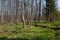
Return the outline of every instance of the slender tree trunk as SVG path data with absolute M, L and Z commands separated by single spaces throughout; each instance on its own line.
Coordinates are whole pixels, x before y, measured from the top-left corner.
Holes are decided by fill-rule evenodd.
M 19 4 L 19 0 L 16 0 L 16 25 L 18 21 L 18 12 Z
M 24 2 L 25 6 L 25 12 L 27 23 L 28 24 L 30 24 L 30 21 L 29 18 L 30 20 L 28 11 L 29 10 L 28 5 L 29 7 L 29 0 L 25 0 L 25 4 Z
M 40 22 L 41 14 L 41 0 L 39 0 L 39 20 Z
M 37 0 L 35 0 L 35 15 L 34 22 L 38 21 L 37 20 Z
M 34 17 L 33 19 L 34 14 L 33 16 L 34 10 L 34 0 L 31 0 L 31 12 L 30 21 L 31 25 L 32 23 L 34 20 L 33 21 Z
M 21 0 L 22 2 L 22 16 L 23 28 L 26 27 L 25 22 L 24 13 L 25 15 L 24 8 L 24 1 L 26 0 Z
M 4 21 L 3 13 L 4 13 L 4 4 L 3 4 L 3 9 L 1 8 L 1 22 L 3 23 Z M 1 0 L 1 4 L 2 4 L 2 0 Z M 2 6 L 1 7 L 2 7 Z

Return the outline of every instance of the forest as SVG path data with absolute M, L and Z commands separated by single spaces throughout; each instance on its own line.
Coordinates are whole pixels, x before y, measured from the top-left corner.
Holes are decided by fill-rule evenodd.
M 0 0 L 0 40 L 60 40 L 60 1 L 58 0 Z

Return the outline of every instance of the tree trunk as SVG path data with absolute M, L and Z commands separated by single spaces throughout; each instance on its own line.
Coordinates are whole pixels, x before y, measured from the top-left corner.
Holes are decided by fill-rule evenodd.
M 41 13 L 41 0 L 39 0 L 39 21 L 40 23 Z
M 25 22 L 24 13 L 25 15 L 24 8 L 24 0 L 20 0 L 22 1 L 21 5 L 22 3 L 22 16 L 23 28 L 26 27 Z

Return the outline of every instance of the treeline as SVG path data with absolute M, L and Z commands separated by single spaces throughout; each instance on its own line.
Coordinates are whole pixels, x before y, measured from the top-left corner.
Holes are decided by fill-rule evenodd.
M 60 17 L 60 15 L 56 7 L 56 3 L 55 2 L 57 1 L 53 0 L 45 0 L 46 2 L 47 3 L 43 5 L 42 2 L 42 0 L 0 0 L 1 3 L 0 8 L 0 22 L 5 23 L 14 23 L 23 22 L 24 27 L 25 25 L 25 23 L 30 24 L 33 22 L 40 22 L 42 20 L 48 22 L 54 21 L 55 20 L 59 20 L 60 19 L 59 15 Z

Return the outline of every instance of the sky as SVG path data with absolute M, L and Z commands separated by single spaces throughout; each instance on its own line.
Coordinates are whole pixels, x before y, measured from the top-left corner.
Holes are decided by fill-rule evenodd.
M 57 7 L 60 12 L 60 0 L 58 0 L 57 3 Z

